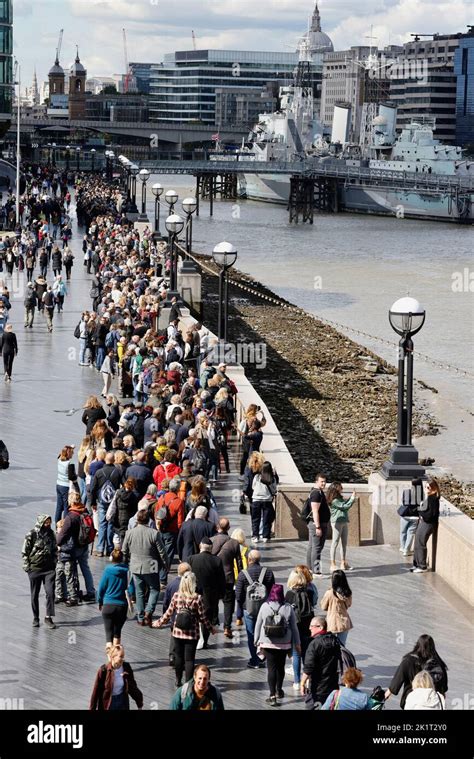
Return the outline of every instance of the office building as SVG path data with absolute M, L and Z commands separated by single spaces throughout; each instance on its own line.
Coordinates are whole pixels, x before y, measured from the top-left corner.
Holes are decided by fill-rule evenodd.
M 455 143 L 464 147 L 469 146 L 471 151 L 474 152 L 474 28 L 471 28 L 471 32 L 460 40 L 454 59 L 454 72 L 456 76 L 456 110 Z
M 13 94 L 13 27 L 12 0 L 0 0 L 0 137 L 4 136 L 10 125 L 11 121 Z

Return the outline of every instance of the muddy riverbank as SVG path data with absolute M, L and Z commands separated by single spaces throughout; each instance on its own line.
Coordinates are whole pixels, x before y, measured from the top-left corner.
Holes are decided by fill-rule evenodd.
M 231 283 L 229 289 L 229 342 L 234 344 L 247 374 L 271 412 L 303 478 L 309 482 L 319 470 L 325 471 L 333 479 L 356 482 L 366 481 L 370 473 L 379 469 L 387 457 L 396 435 L 397 403 L 397 377 L 394 367 L 333 328 L 279 298 L 261 284 L 234 269 L 231 277 L 244 286 L 259 291 L 257 295 Z M 442 477 L 443 495 L 472 516 L 474 504 L 474 487 L 450 477 Z M 203 271 L 204 311 L 206 324 L 215 331 L 217 322 L 218 282 L 216 277 Z M 418 400 L 414 408 L 413 431 L 415 436 L 436 435 L 439 431 L 436 419 L 429 413 L 426 402 Z M 418 383 L 415 395 L 421 397 L 434 390 Z M 212 261 L 202 259 L 208 269 L 214 269 Z

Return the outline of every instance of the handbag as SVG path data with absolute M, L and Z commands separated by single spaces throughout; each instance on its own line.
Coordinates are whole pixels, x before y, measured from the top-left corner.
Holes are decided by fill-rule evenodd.
M 127 619 L 132 619 L 135 617 L 136 613 L 135 609 L 135 605 L 127 589 L 125 592 L 127 603 Z
M 241 494 L 239 508 L 239 513 L 242 514 L 247 514 L 246 496 L 242 495 Z
M 335 691 L 330 705 L 329 710 L 337 710 L 339 707 L 340 694 L 340 690 L 336 690 L 338 691 Z
M 403 504 L 397 508 L 397 512 L 400 517 L 404 518 L 417 517 L 418 515 L 418 511 L 421 510 L 421 507 L 417 505 L 407 504 Z

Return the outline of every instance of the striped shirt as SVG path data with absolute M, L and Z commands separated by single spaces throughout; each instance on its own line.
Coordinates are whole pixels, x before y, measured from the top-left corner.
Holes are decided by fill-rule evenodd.
M 185 631 L 178 628 L 174 622 L 172 630 L 173 637 L 188 640 L 198 640 L 200 636 L 199 622 L 211 632 L 212 626 L 205 614 L 201 595 L 195 594 L 192 598 L 182 595 L 179 591 L 174 594 L 170 604 L 166 612 L 160 619 L 153 623 L 153 627 L 160 628 L 169 621 L 175 613 L 177 614 L 181 609 L 186 608 L 190 609 L 193 614 L 193 629 L 189 631 Z

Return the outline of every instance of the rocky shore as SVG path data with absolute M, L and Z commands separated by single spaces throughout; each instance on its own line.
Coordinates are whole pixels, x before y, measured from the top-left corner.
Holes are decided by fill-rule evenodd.
M 307 313 L 295 308 L 259 283 L 236 270 L 232 270 L 232 280 L 257 291 L 260 295 L 250 293 L 229 282 L 229 342 L 246 347 L 239 359 L 245 367 L 247 375 L 268 407 L 304 479 L 310 481 L 318 470 L 323 470 L 333 478 L 343 481 L 362 482 L 385 461 L 396 435 L 397 403 L 397 378 L 395 369 L 378 356 Z M 445 497 L 472 517 L 474 512 L 474 485 L 461 483 L 449 476 L 442 479 L 442 491 Z M 206 324 L 215 331 L 217 323 L 218 278 L 203 271 L 203 297 Z M 413 431 L 416 436 L 438 434 L 437 422 L 423 406 L 418 404 L 414 408 Z M 201 260 L 208 269 L 217 270 L 207 257 Z

